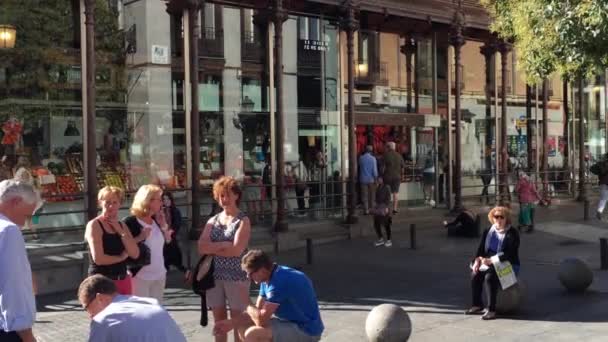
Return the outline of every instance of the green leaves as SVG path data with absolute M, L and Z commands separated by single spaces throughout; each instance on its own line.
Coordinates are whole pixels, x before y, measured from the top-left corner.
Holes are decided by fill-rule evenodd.
M 535 83 L 555 72 L 570 77 L 582 75 L 590 76 L 608 68 L 608 0 L 481 0 L 493 19 L 491 29 L 504 39 L 512 39 L 518 52 L 519 61 L 526 73 L 529 82 Z

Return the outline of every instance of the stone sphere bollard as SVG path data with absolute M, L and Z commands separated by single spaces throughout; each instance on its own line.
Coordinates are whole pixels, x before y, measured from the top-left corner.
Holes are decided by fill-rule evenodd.
M 593 281 L 593 273 L 587 264 L 583 261 L 577 258 L 567 258 L 562 261 L 559 267 L 558 278 L 562 285 L 570 292 L 583 292 L 590 286 Z
M 366 320 L 365 327 L 366 334 L 369 342 L 403 342 L 409 339 L 411 332 L 411 322 L 407 313 L 399 306 L 392 304 L 381 304 L 381 305 L 374 307 L 368 315 Z
M 503 314 L 513 313 L 519 310 L 523 304 L 525 298 L 526 290 L 525 284 L 518 278 L 518 282 L 514 285 L 504 290 L 499 286 L 499 290 L 497 294 L 497 298 L 496 307 L 497 312 Z

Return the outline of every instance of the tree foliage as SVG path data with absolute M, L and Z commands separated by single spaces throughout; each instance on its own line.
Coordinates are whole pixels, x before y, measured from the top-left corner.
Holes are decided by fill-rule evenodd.
M 481 0 L 493 19 L 491 29 L 503 39 L 512 40 L 518 53 L 519 61 L 526 73 L 529 82 L 535 83 L 555 72 L 567 77 L 590 76 L 604 71 L 608 66 L 608 0 Z

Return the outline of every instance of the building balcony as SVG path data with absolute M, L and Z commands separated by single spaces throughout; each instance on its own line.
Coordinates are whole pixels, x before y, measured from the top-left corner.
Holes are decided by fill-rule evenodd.
M 364 61 L 359 61 L 355 67 L 355 85 L 359 88 L 370 88 L 374 86 L 388 86 L 388 74 L 387 70 L 388 68 L 386 62 L 370 62 L 362 60 Z
M 201 57 L 216 58 L 224 58 L 224 43 L 223 30 L 219 30 L 212 27 L 206 27 L 202 29 L 200 42 L 199 45 L 199 54 Z
M 265 54 L 265 50 L 263 45 L 256 36 L 254 32 L 248 31 L 244 31 L 242 38 L 241 51 L 242 61 L 247 62 L 260 64 L 264 62 Z

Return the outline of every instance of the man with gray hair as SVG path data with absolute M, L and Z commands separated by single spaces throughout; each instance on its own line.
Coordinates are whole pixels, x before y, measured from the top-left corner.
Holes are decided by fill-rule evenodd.
M 32 329 L 35 320 L 36 310 L 30 263 L 27 256 L 24 239 L 20 229 L 33 214 L 41 203 L 40 194 L 29 184 L 12 179 L 0 181 L 0 341 L 7 342 L 19 341 L 28 342 L 36 342 Z
M 398 213 L 398 196 L 402 175 L 402 169 L 406 167 L 403 157 L 396 150 L 396 142 L 388 142 L 386 145 L 387 149 L 385 152 L 383 157 L 384 161 L 384 167 L 383 180 L 391 189 L 393 196 L 393 214 Z

